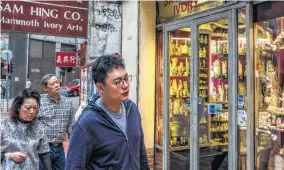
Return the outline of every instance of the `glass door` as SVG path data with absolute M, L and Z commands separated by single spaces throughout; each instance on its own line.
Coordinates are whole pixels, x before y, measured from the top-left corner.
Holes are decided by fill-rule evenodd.
M 203 99 L 204 103 L 204 107 L 202 115 L 200 115 L 200 130 L 199 135 L 200 157 L 200 169 L 223 169 L 228 166 L 228 126 L 229 128 L 228 119 L 229 115 L 228 110 L 228 70 L 228 19 L 226 18 L 206 23 L 198 26 L 199 42 L 199 97 Z
M 163 165 L 163 169 L 172 169 L 189 170 L 189 159 L 190 137 L 190 124 L 189 126 L 190 118 L 190 82 L 191 76 L 190 72 L 191 68 L 191 30 L 189 26 L 190 23 L 185 23 L 169 26 L 165 26 L 163 39 L 165 43 L 164 56 L 162 63 L 163 63 L 163 67 L 158 74 L 162 75 L 163 89 L 159 101 L 162 101 L 162 106 L 160 107 L 162 112 L 156 120 L 159 131 L 156 140 L 157 146 L 162 146 L 161 151 Z
M 231 30 L 231 12 L 226 12 L 217 15 L 202 19 L 196 21 L 196 29 L 197 35 L 196 44 L 197 50 L 196 52 L 197 56 L 196 60 L 197 66 L 197 78 L 195 79 L 197 88 L 196 88 L 198 100 L 198 125 L 198 131 L 197 138 L 199 149 L 198 169 L 202 170 L 213 169 L 228 169 L 229 127 L 230 123 L 229 119 L 231 106 L 229 101 L 230 97 L 229 90 L 231 84 L 233 83 L 230 77 L 235 75 L 229 74 L 229 67 L 230 59 L 234 54 L 229 49 L 229 40 L 232 40 L 229 35 Z

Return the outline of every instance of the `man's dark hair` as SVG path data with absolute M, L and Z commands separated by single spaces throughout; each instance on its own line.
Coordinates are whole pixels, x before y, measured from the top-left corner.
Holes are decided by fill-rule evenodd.
M 92 67 L 92 76 L 95 83 L 101 83 L 105 84 L 105 81 L 107 77 L 109 72 L 110 72 L 114 69 L 121 67 L 125 68 L 125 64 L 123 58 L 120 56 L 108 55 L 104 55 L 100 57 L 94 62 L 94 63 Z
M 14 99 L 12 103 L 12 105 L 10 111 L 10 118 L 12 118 L 14 120 L 19 120 L 19 110 L 23 104 L 24 100 L 30 98 L 32 98 L 36 100 L 38 105 L 38 109 L 40 106 L 40 94 L 35 90 L 30 88 L 26 88 L 20 92 Z

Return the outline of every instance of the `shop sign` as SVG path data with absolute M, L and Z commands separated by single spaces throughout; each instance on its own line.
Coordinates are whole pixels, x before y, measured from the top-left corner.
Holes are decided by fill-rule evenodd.
M 158 1 L 158 22 L 161 23 L 177 18 L 183 17 L 189 15 L 190 15 L 207 10 L 213 8 L 220 6 L 224 4 L 224 0 L 213 0 L 215 1 L 209 0 L 193 0 L 181 1 L 175 0 L 177 1 Z
M 76 52 L 56 52 L 56 67 L 75 67 L 76 65 L 77 55 L 76 57 Z
M 0 1 L 0 7 L 1 17 L 0 22 L 1 26 L 1 30 L 12 31 L 28 32 L 33 33 L 37 33 L 51 35 L 69 36 L 76 37 L 87 37 L 88 11 L 88 1 Z

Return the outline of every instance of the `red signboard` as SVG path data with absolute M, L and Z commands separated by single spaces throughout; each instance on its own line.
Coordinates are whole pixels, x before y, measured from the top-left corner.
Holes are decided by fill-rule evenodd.
M 1 30 L 27 32 L 45 34 L 59 35 L 64 36 L 83 37 L 87 37 L 88 13 L 88 1 L 76 0 L 78 1 L 1 1 L 0 4 L 1 19 L 0 17 Z
M 77 58 L 76 53 L 77 52 L 56 52 L 56 67 L 75 67 L 76 65 Z

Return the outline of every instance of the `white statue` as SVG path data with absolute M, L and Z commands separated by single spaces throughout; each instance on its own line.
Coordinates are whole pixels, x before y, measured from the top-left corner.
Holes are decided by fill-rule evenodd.
M 271 85 L 271 98 L 270 105 L 273 106 L 278 107 L 279 105 L 279 100 L 278 98 L 280 94 L 279 89 L 279 82 L 277 74 L 274 70 L 273 72 L 274 69 L 270 68 L 270 72 L 268 73 L 268 77 L 270 81 Z
M 220 76 L 220 60 L 218 59 L 214 61 L 213 64 L 213 70 L 214 76 L 215 78 L 219 78 Z
M 227 79 L 227 61 L 222 61 L 222 73 L 225 79 L 226 77 Z
M 223 85 L 218 85 L 219 101 L 222 102 L 224 102 L 224 90 Z

